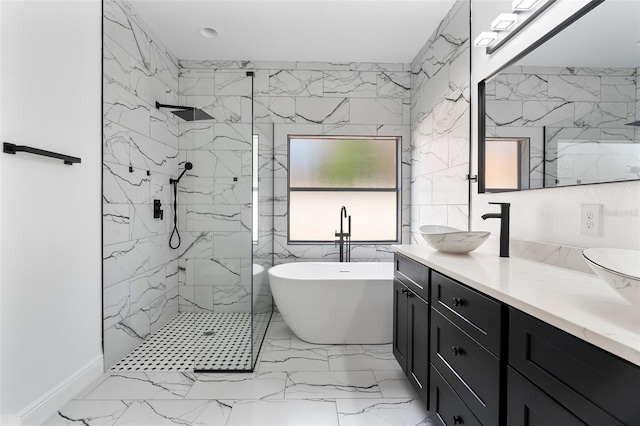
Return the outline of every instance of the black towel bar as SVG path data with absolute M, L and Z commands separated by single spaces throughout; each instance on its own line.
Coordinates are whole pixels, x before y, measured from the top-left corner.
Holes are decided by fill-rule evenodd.
M 3 144 L 3 152 L 10 154 L 16 154 L 16 152 L 24 152 L 48 157 L 63 160 L 65 164 L 70 165 L 81 162 L 80 158 L 57 153 L 40 149 L 22 145 L 17 145 L 5 142 Z

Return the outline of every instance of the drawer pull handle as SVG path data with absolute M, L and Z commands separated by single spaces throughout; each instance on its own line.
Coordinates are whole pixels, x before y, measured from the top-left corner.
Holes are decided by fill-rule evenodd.
M 463 419 L 459 416 L 454 416 L 452 417 L 453 421 L 453 424 L 456 425 L 460 425 L 464 424 Z
M 464 299 L 455 297 L 452 299 L 454 307 L 455 306 L 463 306 L 464 304 Z
M 462 355 L 464 352 L 465 351 L 461 348 L 460 348 L 453 346 L 451 349 L 453 355 L 455 356 Z

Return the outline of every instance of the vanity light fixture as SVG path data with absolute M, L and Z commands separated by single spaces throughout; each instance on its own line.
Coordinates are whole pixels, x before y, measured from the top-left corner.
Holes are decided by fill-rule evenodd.
M 539 0 L 513 0 L 512 5 L 512 10 L 515 11 L 528 11 L 530 10 L 537 4 Z
M 474 41 L 474 46 L 479 47 L 485 47 L 487 54 L 493 53 L 521 30 L 557 0 L 513 0 L 512 5 L 513 13 L 500 13 L 491 23 L 492 32 L 482 32 Z
M 517 23 L 518 19 L 518 14 L 514 13 L 501 13 L 496 19 L 492 21 L 491 26 L 492 31 L 503 31 L 512 29 L 515 24 Z
M 479 47 L 487 47 L 489 46 L 497 40 L 498 34 L 495 32 L 481 32 L 479 36 L 474 40 L 474 46 Z

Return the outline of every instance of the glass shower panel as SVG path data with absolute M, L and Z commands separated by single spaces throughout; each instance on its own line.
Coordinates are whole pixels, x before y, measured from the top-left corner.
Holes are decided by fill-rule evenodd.
M 194 340 L 194 371 L 249 371 L 252 367 L 252 218 L 252 91 L 251 78 L 244 70 L 214 69 L 204 64 L 181 69 L 181 81 L 185 90 L 181 93 L 180 102 L 200 108 L 213 118 L 192 122 L 180 152 L 181 160 L 193 162 L 190 185 L 184 192 L 185 205 L 179 207 L 184 236 L 181 257 L 185 280 L 180 307 L 193 314 L 193 325 L 191 330 Z
M 252 299 L 253 321 L 252 340 L 253 338 L 252 361 L 254 365 L 256 361 L 267 330 L 273 309 L 272 298 L 268 278 L 268 270 L 273 264 L 273 222 L 274 218 L 273 193 L 274 178 L 273 145 L 274 130 L 273 123 L 254 123 L 254 172 L 258 176 L 254 175 L 253 202 L 254 224 L 258 227 L 253 229 L 254 238 L 253 245 L 253 284 Z

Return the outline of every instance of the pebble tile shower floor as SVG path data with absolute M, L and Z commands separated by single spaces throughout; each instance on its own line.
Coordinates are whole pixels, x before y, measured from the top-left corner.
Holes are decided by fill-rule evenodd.
M 118 363 L 111 367 L 110 371 L 127 371 L 190 372 L 204 370 L 226 371 L 251 369 L 251 313 L 180 313 Z M 257 336 L 262 336 L 268 324 L 270 313 L 254 314 L 254 324 Z

